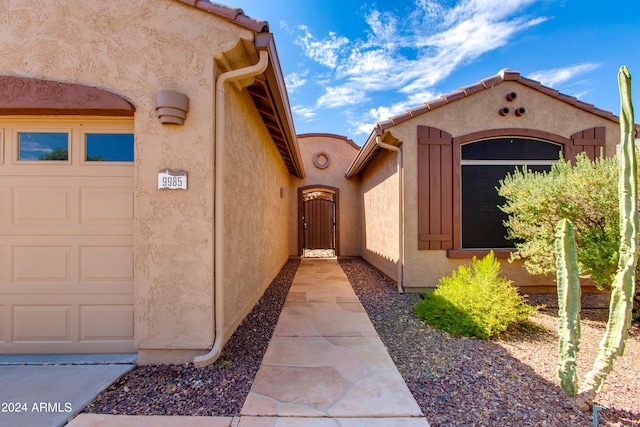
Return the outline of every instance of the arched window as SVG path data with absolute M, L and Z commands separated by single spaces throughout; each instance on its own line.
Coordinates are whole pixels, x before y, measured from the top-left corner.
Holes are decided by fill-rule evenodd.
M 504 204 L 505 200 L 496 193 L 499 181 L 517 168 L 525 167 L 533 171 L 547 171 L 561 156 L 562 148 L 560 144 L 537 139 L 520 137 L 500 137 L 471 142 L 461 145 L 461 227 L 462 249 L 514 248 L 514 242 L 506 239 L 506 230 L 503 223 L 508 217 L 497 207 Z
M 506 174 L 526 165 L 531 170 L 549 170 L 562 154 L 567 160 L 573 161 L 578 153 L 585 152 L 593 160 L 605 147 L 606 128 L 602 127 L 589 128 L 572 134 L 569 138 L 553 133 L 533 129 L 509 128 L 484 130 L 454 137 L 444 130 L 428 126 L 418 126 L 418 150 L 417 154 L 418 170 L 418 250 L 446 250 L 449 257 L 460 258 L 483 255 L 489 248 L 509 252 L 514 246 L 514 242 L 505 239 L 506 231 L 502 223 L 506 217 L 498 207 L 506 202 L 498 196 L 495 188 Z

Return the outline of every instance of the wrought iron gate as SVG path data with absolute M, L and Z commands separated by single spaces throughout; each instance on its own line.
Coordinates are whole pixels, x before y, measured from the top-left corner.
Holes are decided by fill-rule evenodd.
M 313 191 L 308 193 L 303 194 L 304 214 L 303 222 L 304 244 L 305 256 L 334 256 L 336 245 L 336 223 L 335 194 L 327 191 Z

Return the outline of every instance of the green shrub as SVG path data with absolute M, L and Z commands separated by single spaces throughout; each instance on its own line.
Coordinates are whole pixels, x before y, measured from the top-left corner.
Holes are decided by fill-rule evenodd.
M 473 258 L 469 267 L 462 266 L 450 276 L 441 278 L 435 291 L 422 294 L 424 298 L 413 307 L 415 315 L 430 325 L 455 335 L 474 336 L 484 340 L 501 333 L 511 326 L 530 327 L 528 316 L 538 308 L 528 305 L 508 279 L 500 276 L 501 267 L 492 250 L 487 256 L 480 260 Z
M 618 264 L 618 251 L 620 242 L 618 204 L 618 167 L 616 158 L 598 158 L 591 161 L 585 153 L 579 153 L 574 166 L 570 161 L 562 159 L 547 172 L 532 172 L 525 167 L 516 170 L 500 181 L 498 192 L 507 202 L 499 208 L 509 216 L 505 224 L 507 228 L 507 238 L 515 241 L 517 252 L 512 253 L 511 259 L 523 259 L 525 267 L 530 274 L 556 274 L 555 226 L 562 219 L 569 219 L 574 226 L 580 274 L 589 275 L 600 289 L 608 289 Z

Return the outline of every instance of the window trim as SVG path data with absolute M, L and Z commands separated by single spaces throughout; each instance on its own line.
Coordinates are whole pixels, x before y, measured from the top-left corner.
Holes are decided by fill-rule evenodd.
M 91 165 L 92 167 L 96 167 L 112 165 L 127 165 L 135 163 L 135 134 L 133 131 L 101 129 L 102 128 L 83 128 L 80 132 L 80 165 Z M 129 161 L 91 161 L 87 160 L 87 140 L 86 138 L 88 134 L 99 134 L 120 135 L 124 134 L 133 136 L 133 160 Z
M 509 166 L 514 168 L 519 168 L 523 166 L 548 166 L 550 167 L 558 162 L 558 158 L 554 159 L 533 160 L 525 159 L 512 159 L 498 160 L 494 159 L 472 160 L 465 160 L 460 158 L 460 171 L 461 175 L 464 166 Z M 462 157 L 462 147 L 472 144 L 487 142 L 502 139 L 510 138 L 521 141 L 525 140 L 530 141 L 534 141 L 545 144 L 550 144 L 559 150 L 559 154 L 563 156 L 563 145 L 559 143 L 538 138 L 509 135 L 486 138 L 465 142 L 460 144 L 461 154 Z M 512 252 L 516 248 L 505 248 L 501 247 L 493 248 L 489 246 L 473 247 L 464 248 L 461 243 L 460 251 L 478 250 L 483 251 L 496 250 Z M 462 216 L 463 200 L 461 196 L 460 201 L 461 218 L 460 227 L 460 238 L 462 243 L 464 233 Z M 461 179 L 459 190 L 462 196 L 463 189 Z
M 20 165 L 34 165 L 39 164 L 62 165 L 68 165 L 72 163 L 73 149 L 73 130 L 66 126 L 58 128 L 52 127 L 17 127 L 14 131 L 15 135 L 14 148 L 15 152 L 12 161 L 12 163 Z M 20 133 L 44 133 L 67 134 L 67 160 L 41 160 L 37 159 L 29 160 L 20 160 Z
M 510 128 L 504 128 L 502 129 L 494 129 L 475 132 L 453 138 L 453 248 L 447 251 L 447 258 L 464 258 L 481 257 L 489 253 L 492 249 L 480 250 L 482 249 L 464 249 L 462 246 L 462 204 L 461 195 L 462 191 L 461 182 L 462 163 L 461 154 L 461 149 L 462 145 L 483 140 L 504 137 L 525 138 L 542 140 L 546 142 L 555 143 L 560 145 L 563 156 L 567 156 L 567 147 L 571 144 L 572 140 L 568 138 L 552 133 L 530 129 Z M 516 251 L 516 249 L 493 249 L 497 258 L 508 258 L 511 253 Z

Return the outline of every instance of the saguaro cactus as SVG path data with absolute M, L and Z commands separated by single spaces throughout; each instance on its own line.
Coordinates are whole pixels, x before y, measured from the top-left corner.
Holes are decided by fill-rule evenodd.
M 637 195 L 637 168 L 635 142 L 635 129 L 633 109 L 631 98 L 631 77 L 627 67 L 622 67 L 618 76 L 621 99 L 621 113 L 620 120 L 621 138 L 619 195 L 620 225 L 620 242 L 618 270 L 612 283 L 609 318 L 604 336 L 600 344 L 600 350 L 591 370 L 586 376 L 580 393 L 575 400 L 581 406 L 588 405 L 600 390 L 606 377 L 611 370 L 617 357 L 622 355 L 632 319 L 633 297 L 635 290 L 635 270 L 637 262 L 637 238 L 638 218 Z
M 575 317 L 576 321 L 572 324 L 570 320 L 571 312 L 575 312 L 575 302 L 564 298 L 576 298 L 575 294 L 571 296 L 567 283 L 571 280 L 578 280 L 576 271 L 572 279 L 565 278 L 561 271 L 569 264 L 566 260 L 566 254 L 558 252 L 558 289 L 561 323 L 559 329 L 560 335 L 559 364 L 558 374 L 561 379 L 563 388 L 567 394 L 574 397 L 575 401 L 583 410 L 587 410 L 595 397 L 602 387 L 606 377 L 612 369 L 617 357 L 623 354 L 625 343 L 631 323 L 635 282 L 635 270 L 637 262 L 637 239 L 638 217 L 637 194 L 637 173 L 634 117 L 631 96 L 631 77 L 627 68 L 622 66 L 618 75 L 621 103 L 620 129 L 621 133 L 621 150 L 619 154 L 619 189 L 620 243 L 618 269 L 612 283 L 609 316 L 604 336 L 600 344 L 600 349 L 593 366 L 586 376 L 579 393 L 575 394 L 575 365 L 575 352 L 579 348 L 572 343 L 572 334 L 579 336 L 579 317 Z M 570 246 L 570 227 L 562 227 L 562 220 L 559 225 L 562 231 L 558 233 L 556 243 L 560 248 L 566 239 Z
M 576 360 L 578 352 L 581 332 L 580 325 L 581 292 L 580 283 L 578 275 L 579 271 L 576 246 L 572 222 L 564 218 L 558 224 L 556 232 L 557 270 L 556 276 L 557 282 L 559 325 L 558 377 L 562 388 L 568 396 L 574 396 L 578 391 L 578 378 L 576 370 Z

